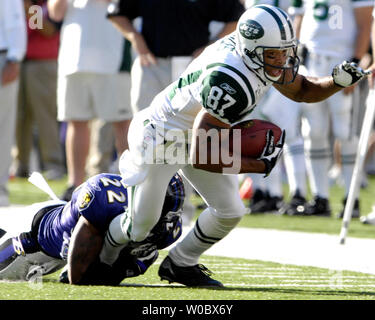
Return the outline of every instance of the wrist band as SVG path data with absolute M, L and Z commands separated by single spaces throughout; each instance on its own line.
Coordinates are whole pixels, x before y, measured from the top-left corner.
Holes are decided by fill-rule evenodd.
M 357 57 L 352 57 L 350 61 L 351 62 L 353 62 L 357 64 L 360 62 L 360 59 L 356 58 Z
M 270 161 L 267 159 L 260 159 L 264 162 L 265 166 L 265 172 L 263 173 L 267 174 L 270 173 L 271 169 L 272 169 L 271 166 Z

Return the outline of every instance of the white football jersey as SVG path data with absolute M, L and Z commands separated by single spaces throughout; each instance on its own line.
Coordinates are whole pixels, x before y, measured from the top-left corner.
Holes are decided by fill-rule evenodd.
M 245 5 L 246 9 L 247 9 L 255 5 L 264 4 L 266 4 L 281 8 L 282 9 L 287 12 L 288 12 L 289 7 L 292 5 L 292 0 L 246 0 L 245 3 Z
M 180 77 L 155 97 L 147 111 L 154 122 L 168 130 L 175 129 L 186 131 L 192 128 L 195 119 L 202 106 L 212 115 L 223 122 L 232 125 L 247 119 L 259 100 L 272 84 L 272 82 L 265 82 L 253 71 L 247 67 L 235 49 L 235 33 L 232 34 L 216 42 L 204 50 L 202 54 L 191 63 Z
M 357 30 L 354 9 L 360 7 L 373 7 L 373 0 L 303 0 L 296 0 L 294 6 L 300 9 L 303 4 L 304 17 L 301 28 L 300 37 L 300 41 L 305 44 L 310 52 L 346 59 L 350 59 L 353 55 L 355 44 L 355 39 Z

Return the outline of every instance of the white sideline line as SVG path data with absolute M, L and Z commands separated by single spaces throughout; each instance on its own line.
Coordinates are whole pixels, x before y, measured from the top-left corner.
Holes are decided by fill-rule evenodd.
M 293 273 L 293 275 L 295 271 L 300 271 L 300 269 L 296 268 L 286 268 L 282 269 L 278 268 L 279 269 L 271 268 L 263 268 L 265 269 L 260 268 L 256 268 L 236 267 L 238 266 L 231 264 L 233 265 L 218 266 L 214 266 L 210 264 L 210 267 L 220 271 L 218 271 L 219 272 L 233 272 L 233 270 L 237 270 L 246 271 L 253 273 L 269 274 L 273 274 L 276 272 L 272 272 L 266 271 L 268 270 L 277 270 L 286 271 L 284 272 L 279 272 L 283 274 L 288 273 Z M 219 270 L 222 269 L 227 269 L 230 268 L 230 271 L 221 271 Z M 264 272 L 263 270 L 267 270 Z

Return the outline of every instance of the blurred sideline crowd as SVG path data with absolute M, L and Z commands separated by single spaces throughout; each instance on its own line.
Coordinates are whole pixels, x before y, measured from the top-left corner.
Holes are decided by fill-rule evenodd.
M 318 24 L 329 18 L 324 7 L 315 8 L 315 16 L 310 18 L 308 9 L 314 1 L 230 0 L 173 0 L 167 1 L 124 0 L 1 0 L 0 5 L 0 69 L 1 73 L 0 96 L 0 207 L 9 205 L 8 177 L 28 177 L 33 170 L 41 171 L 47 180 L 61 180 L 67 173 L 68 183 L 61 199 L 69 201 L 74 189 L 89 176 L 104 172 L 118 173 L 118 158 L 128 148 L 127 133 L 133 115 L 147 107 L 155 95 L 179 77 L 192 59 L 200 54 L 206 46 L 235 30 L 237 20 L 245 9 L 260 3 L 276 5 L 289 12 L 295 23 L 297 35 L 300 41 L 299 54 L 302 61 L 301 72 L 318 76 L 330 74 L 333 61 L 350 60 L 367 69 L 372 63 L 370 36 L 373 6 L 373 0 L 348 1 L 344 11 L 344 25 L 327 40 L 330 32 L 310 35 L 311 18 Z M 288 215 L 332 216 L 328 189 L 335 183 L 345 188 L 341 218 L 347 198 L 369 89 L 367 80 L 316 106 L 296 103 L 284 98 L 275 90 L 271 90 L 257 107 L 253 117 L 271 121 L 286 129 L 287 137 L 283 161 L 267 178 L 253 174 L 239 176 L 239 190 L 244 200 L 248 201 L 250 214 L 275 212 Z M 375 175 L 375 135 L 373 131 L 361 179 L 361 189 L 368 186 L 367 175 Z M 184 224 L 190 223 L 197 208 L 187 200 L 184 209 Z M 353 211 L 354 219 L 361 216 L 358 194 Z M 362 222 L 375 224 L 375 210 Z M 185 181 L 187 197 L 194 195 L 194 189 Z M 285 199 L 283 192 L 283 184 L 288 184 L 289 196 Z M 213 12 L 202 14 L 203 3 Z M 181 37 L 182 30 L 189 30 L 190 37 Z M 130 23 L 136 32 L 127 35 Z M 308 185 L 313 199 L 308 199 Z M 126 1 L 126 11 L 120 10 Z M 176 25 L 170 29 L 172 18 Z M 330 46 L 337 49 L 329 51 Z

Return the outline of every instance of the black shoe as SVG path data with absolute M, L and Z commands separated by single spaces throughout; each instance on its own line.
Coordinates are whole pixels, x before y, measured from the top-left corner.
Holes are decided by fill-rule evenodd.
M 266 193 L 259 189 L 256 189 L 250 201 L 249 205 L 250 213 L 259 212 L 258 210 L 259 206 L 263 206 L 263 203 L 267 197 Z
M 305 209 L 305 215 L 319 216 L 326 217 L 330 217 L 331 215 L 331 210 L 328 199 L 317 196 L 315 196 L 313 200 L 306 204 Z
M 175 282 L 180 283 L 186 286 L 193 287 L 223 287 L 222 283 L 214 279 L 210 278 L 211 272 L 206 267 L 201 264 L 196 265 L 187 267 L 180 267 L 174 264 L 170 257 L 168 255 L 160 265 L 159 269 L 158 274 L 162 280 L 166 280 L 170 282 L 168 283 Z
M 359 218 L 360 216 L 360 212 L 359 201 L 360 200 L 356 199 L 355 200 L 352 212 L 352 218 Z M 342 219 L 344 215 L 345 206 L 346 206 L 347 199 L 346 197 L 343 201 L 343 208 L 338 217 L 338 218 Z
M 249 206 L 251 212 L 255 212 L 251 209 L 255 206 L 261 201 L 265 199 L 266 199 L 266 193 L 259 189 L 256 189 L 250 201 Z
M 275 196 L 274 197 L 270 196 L 268 192 L 267 193 L 263 193 L 264 197 L 264 198 L 250 205 L 250 213 L 261 213 L 274 212 L 279 210 L 283 205 L 283 201 L 281 197 Z
M 70 201 L 72 197 L 72 194 L 76 187 L 76 186 L 72 185 L 74 186 L 69 186 L 65 191 L 61 197 L 61 200 L 68 201 Z
M 28 178 L 30 176 L 29 171 L 29 170 L 23 167 L 18 167 L 17 170 L 16 170 L 14 175 L 17 177 L 22 178 Z
M 301 196 L 298 190 L 293 197 L 291 199 L 289 203 L 285 203 L 279 210 L 279 214 L 294 216 L 301 215 L 305 215 L 305 211 L 306 201 L 305 197 Z
M 269 197 L 266 199 L 262 200 L 257 203 L 250 209 L 250 213 L 271 213 L 279 210 L 283 205 L 283 199 L 280 197 Z

